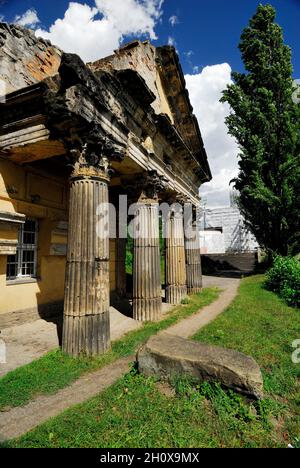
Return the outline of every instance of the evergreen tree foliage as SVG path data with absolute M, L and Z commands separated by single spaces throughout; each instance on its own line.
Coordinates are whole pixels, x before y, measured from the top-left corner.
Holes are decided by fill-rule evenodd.
M 271 5 L 260 5 L 256 13 L 242 33 L 240 47 L 246 73 L 233 73 L 234 83 L 223 92 L 222 102 L 228 102 L 232 110 L 226 121 L 230 133 L 238 142 L 241 152 L 239 156 L 239 175 L 233 182 L 240 195 L 238 203 L 247 224 L 261 246 L 270 252 L 275 252 L 285 256 L 300 252 L 300 107 L 292 77 L 291 50 L 284 42 L 282 29 L 275 22 L 276 12 Z

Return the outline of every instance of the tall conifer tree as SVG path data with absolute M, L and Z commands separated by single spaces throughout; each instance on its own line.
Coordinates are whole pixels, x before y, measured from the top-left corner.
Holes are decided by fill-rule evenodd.
M 291 52 L 289 47 L 284 44 L 282 29 L 275 22 L 276 13 L 273 7 L 260 5 L 250 23 L 243 31 L 239 47 L 242 55 L 246 73 L 233 73 L 234 84 L 230 85 L 223 93 L 222 101 L 230 104 L 232 112 L 226 121 L 230 134 L 236 138 L 241 151 L 239 163 L 239 175 L 234 181 L 235 187 L 240 193 L 238 203 L 248 225 L 260 244 L 270 252 L 276 252 L 282 255 L 294 254 L 300 252 L 300 107 L 292 75 Z

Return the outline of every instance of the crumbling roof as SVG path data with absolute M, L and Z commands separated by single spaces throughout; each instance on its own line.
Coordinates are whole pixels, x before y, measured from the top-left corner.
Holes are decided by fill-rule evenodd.
M 60 64 L 62 52 L 48 41 L 35 36 L 34 32 L 18 25 L 10 25 L 6 23 L 0 23 L 0 79 L 4 81 L 6 85 L 6 94 L 36 83 L 48 77 L 56 74 Z
M 211 174 L 198 123 L 192 108 L 178 56 L 174 47 L 168 46 L 156 48 L 148 42 L 134 41 L 122 47 L 113 55 L 86 65 L 82 63 L 79 71 L 88 78 L 89 83 L 84 84 L 100 95 L 97 83 L 109 80 L 111 85 L 117 81 L 121 84 L 128 94 L 145 109 L 152 107 L 152 111 L 157 115 L 156 123 L 176 148 L 176 143 L 181 141 L 180 145 L 194 162 L 197 175 L 202 182 L 211 180 Z M 68 73 L 64 74 L 62 68 L 69 66 L 67 59 L 62 63 L 63 52 L 48 41 L 35 36 L 34 32 L 18 25 L 9 25 L 5 23 L 0 23 L 0 77 L 6 84 L 6 94 L 31 86 L 56 75 L 60 79 L 66 75 L 70 81 L 72 77 L 72 67 L 68 68 Z
M 115 54 L 87 65 L 97 74 L 104 70 L 111 73 L 115 70 L 126 70 L 131 69 L 137 71 L 142 77 L 153 94 L 155 98 L 152 105 L 157 114 L 167 113 L 179 133 L 187 146 L 196 159 L 201 165 L 201 172 L 200 177 L 203 182 L 211 180 L 212 177 L 198 122 L 193 112 L 193 108 L 191 104 L 179 58 L 174 47 L 170 46 L 165 46 L 156 48 L 147 41 L 143 42 L 139 41 L 134 41 L 126 45 L 115 51 Z M 168 106 L 168 112 L 164 111 L 163 99 L 166 99 Z M 163 90 L 158 90 L 158 74 Z
M 181 65 L 179 59 L 178 54 L 173 46 L 164 46 L 156 48 L 156 62 L 160 69 L 161 78 L 164 88 L 173 116 L 174 124 L 189 148 L 201 164 L 204 178 L 208 181 L 212 178 L 202 137 L 197 118 L 194 114 Z

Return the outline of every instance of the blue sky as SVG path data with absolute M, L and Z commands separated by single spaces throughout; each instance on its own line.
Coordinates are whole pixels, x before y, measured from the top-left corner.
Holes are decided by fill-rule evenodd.
M 86 61 L 92 61 L 110 54 L 122 43 L 137 37 L 144 39 L 149 37 L 154 45 L 173 44 L 179 53 L 193 107 L 199 122 L 213 175 L 213 181 L 201 187 L 201 194 L 209 206 L 224 206 L 229 204 L 229 181 L 238 173 L 238 149 L 236 143 L 228 134 L 224 121 L 230 110 L 228 106 L 219 102 L 222 91 L 231 81 L 231 71 L 243 71 L 238 45 L 241 33 L 256 10 L 259 3 L 270 3 L 277 9 L 277 22 L 283 27 L 285 42 L 291 47 L 295 78 L 300 78 L 300 0 L 272 0 L 268 2 L 261 0 L 81 0 L 70 3 L 66 0 L 39 1 L 35 0 L 0 0 L 0 18 L 8 22 L 18 22 L 35 30 L 37 35 L 49 39 L 67 52 L 76 52 Z
M 242 64 L 237 46 L 241 32 L 259 3 L 271 3 L 277 10 L 277 21 L 283 28 L 286 43 L 292 47 L 295 76 L 300 76 L 300 0 L 273 0 L 268 2 L 253 0 L 165 0 L 163 7 L 163 14 L 161 24 L 157 23 L 156 30 L 158 37 L 158 45 L 167 43 L 169 37 L 173 37 L 176 42 L 177 48 L 180 53 L 183 67 L 186 73 L 192 72 L 192 66 L 202 67 L 208 65 L 225 62 L 230 63 L 233 69 L 238 70 L 242 69 Z M 0 6 L 0 14 L 5 16 L 6 21 L 13 21 L 17 14 L 21 14 L 32 7 L 36 10 L 43 26 L 47 28 L 58 18 L 62 18 L 68 7 L 68 1 L 64 0 L 41 1 L 37 0 L 6 0 Z M 178 18 L 178 22 L 173 28 L 168 19 L 174 15 Z M 95 4 L 93 0 L 79 1 L 91 6 Z M 191 51 L 194 53 L 188 57 L 186 55 Z

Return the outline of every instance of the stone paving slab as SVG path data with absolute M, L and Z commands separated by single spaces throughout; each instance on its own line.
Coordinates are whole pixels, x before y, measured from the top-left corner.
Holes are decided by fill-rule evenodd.
M 4 341 L 6 345 L 6 364 L 0 364 L 0 377 L 13 370 L 19 367 L 27 364 L 41 357 L 50 351 L 59 348 L 59 336 L 61 336 L 61 320 L 57 319 L 52 321 L 40 319 L 35 321 L 13 326 L 2 330 L 0 336 Z M 111 306 L 110 311 L 111 341 L 115 341 L 121 338 L 129 332 L 140 328 L 142 323 L 134 320 L 122 314 Z
M 11 326 L 1 330 L 0 338 L 6 343 L 6 364 L 0 364 L 0 377 L 19 367 L 27 364 L 41 357 L 50 351 L 59 348 L 59 335 L 61 337 L 62 319 L 40 319 Z M 128 333 L 142 327 L 142 323 L 135 320 L 119 312 L 116 308 L 110 307 L 110 317 L 111 341 L 118 340 Z M 163 314 L 169 312 L 172 307 L 168 304 L 163 304 Z

